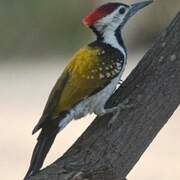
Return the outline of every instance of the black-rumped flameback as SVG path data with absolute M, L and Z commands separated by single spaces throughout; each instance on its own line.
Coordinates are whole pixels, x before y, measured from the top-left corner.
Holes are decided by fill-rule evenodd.
M 48 152 L 58 132 L 59 132 L 70 122 L 74 119 L 78 119 L 88 114 L 94 113 L 99 116 L 115 111 L 114 108 L 110 109 L 105 109 L 105 105 L 110 96 L 113 94 L 125 68 L 127 61 L 127 52 L 121 34 L 122 29 L 130 17 L 132 17 L 137 11 L 150 4 L 153 1 L 145 1 L 129 5 L 118 3 L 108 3 L 98 8 L 83 19 L 83 24 L 87 26 L 95 33 L 96 37 L 95 41 L 80 49 L 71 59 L 53 88 L 51 92 L 41 118 L 33 130 L 33 134 L 39 130 L 41 130 L 37 140 L 37 143 L 34 149 L 29 169 L 24 179 L 26 180 L 31 176 L 38 172 L 41 167 Z

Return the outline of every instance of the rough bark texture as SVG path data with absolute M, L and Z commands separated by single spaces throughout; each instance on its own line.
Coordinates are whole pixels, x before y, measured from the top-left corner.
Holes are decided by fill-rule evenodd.
M 77 141 L 64 155 L 51 165 L 43 170 L 35 176 L 30 179 L 33 180 L 121 180 L 125 178 L 129 172 L 137 162 L 141 156 L 160 130 L 165 124 L 178 106 L 180 101 L 180 12 L 168 28 L 164 31 L 149 51 L 140 62 L 120 88 L 116 91 L 107 104 L 107 106 L 113 106 L 119 103 L 125 103 L 131 107 L 121 110 L 119 115 L 112 123 L 110 114 L 102 117 L 97 117 L 94 121 L 81 137 Z

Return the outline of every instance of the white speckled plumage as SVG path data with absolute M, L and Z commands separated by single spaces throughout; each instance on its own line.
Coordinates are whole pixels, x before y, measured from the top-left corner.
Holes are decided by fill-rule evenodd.
M 106 113 L 106 109 L 104 109 L 104 107 L 107 101 L 113 93 L 114 92 L 121 77 L 124 71 L 126 64 L 125 62 L 124 65 L 118 76 L 113 79 L 112 80 L 110 84 L 109 84 L 103 89 L 97 93 L 91 96 L 84 100 L 83 100 L 72 108 L 69 112 L 64 119 L 61 120 L 59 126 L 61 131 L 70 121 L 74 120 L 79 119 L 89 114 L 95 113 L 96 115 L 100 116 Z

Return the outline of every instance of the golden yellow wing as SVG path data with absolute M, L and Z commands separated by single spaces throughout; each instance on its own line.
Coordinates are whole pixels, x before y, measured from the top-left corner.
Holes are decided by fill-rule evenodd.
M 61 97 L 55 109 L 54 114 L 57 114 L 61 112 L 69 109 L 82 100 L 90 96 L 95 92 L 103 88 L 109 81 L 102 73 L 98 71 L 98 68 L 102 69 L 100 62 L 99 51 L 98 49 L 88 48 L 84 48 L 79 51 L 71 61 L 64 71 L 64 73 L 68 72 L 69 76 L 69 78 L 65 85 L 65 86 L 61 95 Z
M 42 116 L 37 126 L 33 132 L 35 132 L 40 129 L 42 124 L 49 119 L 54 119 L 58 117 L 63 112 L 67 111 L 79 102 L 86 98 L 90 96 L 94 93 L 102 89 L 107 84 L 112 80 L 112 76 L 106 76 L 103 73 L 102 60 L 100 57 L 100 53 L 101 49 L 86 47 L 88 48 L 83 48 L 78 51 L 67 66 L 61 76 L 56 83 L 50 95 L 44 111 Z

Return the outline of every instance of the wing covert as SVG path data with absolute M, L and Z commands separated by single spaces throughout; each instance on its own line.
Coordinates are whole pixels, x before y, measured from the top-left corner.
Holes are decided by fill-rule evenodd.
M 35 130 L 36 131 L 41 128 L 41 125 L 49 119 L 53 119 L 57 118 L 60 114 L 69 110 L 75 105 L 84 99 L 90 96 L 94 93 L 99 91 L 104 88 L 107 84 L 111 82 L 112 79 L 118 75 L 119 71 L 115 67 L 115 63 L 113 67 L 112 62 L 108 61 L 104 64 L 104 59 L 102 56 L 104 50 L 100 48 L 85 47 L 79 50 L 71 60 L 65 69 L 61 76 L 56 83 L 50 95 L 44 111 L 42 116 Z

